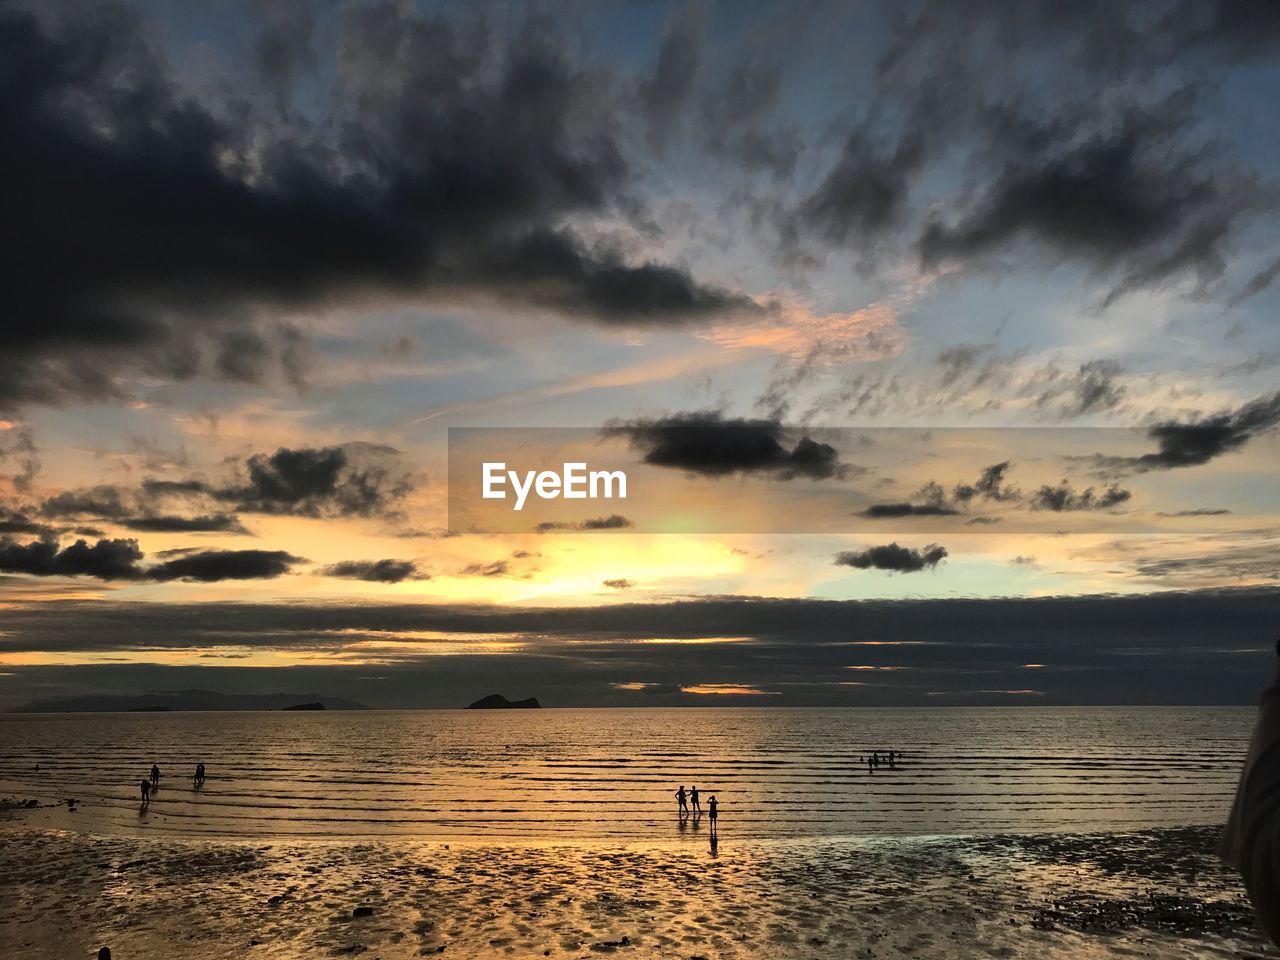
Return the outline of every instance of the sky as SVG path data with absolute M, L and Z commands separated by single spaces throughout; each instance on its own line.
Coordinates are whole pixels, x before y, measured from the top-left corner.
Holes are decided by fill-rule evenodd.
M 1280 7 L 1260 0 L 1151 0 L 1132 4 L 772 3 L 53 2 L 0 1 L 0 231 L 9 268 L 0 323 L 0 710 L 51 697 L 183 689 L 330 694 L 381 707 L 459 706 L 493 691 L 554 705 L 932 705 L 1251 702 L 1268 671 L 1275 640 L 1280 334 L 1280 169 Z M 513 512 L 474 497 L 476 449 L 533 467 L 581 458 L 628 471 L 629 499 Z

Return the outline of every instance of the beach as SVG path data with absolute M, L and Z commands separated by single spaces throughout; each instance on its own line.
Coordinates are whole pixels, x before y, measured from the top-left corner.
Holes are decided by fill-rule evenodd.
M 90 958 L 105 944 L 115 960 L 248 957 L 587 957 L 604 953 L 661 958 L 922 957 L 1280 957 L 1257 930 L 1239 878 L 1215 854 L 1252 715 L 1246 710 L 1182 708 L 1167 710 L 545 710 L 498 716 L 467 711 L 0 716 L 0 958 Z M 709 815 L 679 817 L 673 792 L 682 782 L 720 800 L 718 843 L 711 844 Z M 154 762 L 163 770 L 159 788 L 142 804 L 137 783 Z M 891 746 L 903 754 L 871 771 L 858 759 Z M 209 764 L 206 783 L 189 779 L 195 760 Z M 673 739 L 693 715 L 699 736 Z
M 1191 827 L 1117 833 L 1012 835 L 795 841 L 737 841 L 727 820 L 714 850 L 704 833 L 671 843 L 448 843 L 404 839 L 255 841 L 107 836 L 35 827 L 22 810 L 5 813 L 0 851 L 0 956 L 34 959 L 88 957 L 107 944 L 116 960 L 170 957 L 223 958 L 487 956 L 574 957 L 613 953 L 635 957 L 736 958 L 825 957 L 1280 957 L 1257 929 L 1238 877 L 1213 854 L 1218 828 Z

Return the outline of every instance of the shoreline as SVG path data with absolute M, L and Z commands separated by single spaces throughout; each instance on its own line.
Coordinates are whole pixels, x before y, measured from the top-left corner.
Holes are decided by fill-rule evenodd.
M 809 956 L 1015 957 L 1280 956 L 1257 928 L 1238 877 L 1212 853 L 1220 828 L 1199 826 L 1111 833 L 740 841 L 724 830 L 714 853 L 708 843 L 534 843 L 399 838 L 318 840 L 109 836 L 37 829 L 15 817 L 0 828 L 0 955 L 40 958 L 89 956 L 105 943 L 116 958 L 368 956 L 393 960 L 430 955 L 571 957 L 615 953 L 636 957 L 737 958 Z

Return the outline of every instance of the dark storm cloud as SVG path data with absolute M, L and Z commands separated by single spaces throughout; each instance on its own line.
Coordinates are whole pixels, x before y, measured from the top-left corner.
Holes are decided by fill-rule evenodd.
M 624 578 L 618 578 L 616 579 L 607 579 L 602 581 L 602 585 L 609 588 L 619 590 L 626 590 L 630 589 L 636 585 L 634 581 Z
M 24 403 L 124 397 L 123 375 L 183 380 L 206 374 L 240 382 L 258 381 L 277 369 L 293 380 L 302 375 L 298 331 L 265 315 L 378 295 L 439 302 L 474 301 L 564 314 L 603 323 L 678 324 L 757 306 L 741 295 L 702 285 L 678 266 L 627 262 L 617 251 L 573 233 L 569 217 L 607 213 L 625 203 L 629 174 L 611 112 L 608 75 L 570 60 L 544 28 L 517 30 L 507 42 L 388 3 L 361 6 L 341 16 L 335 89 L 322 108 L 329 121 L 306 129 L 263 116 L 255 89 L 199 101 L 175 79 L 147 28 L 123 6 L 99 5 L 33 15 L 8 9 L 0 14 L 0 134 L 6 144 L 6 175 L 0 180 L 8 321 L 0 329 L 0 410 Z M 259 47 L 259 63 L 273 84 L 288 84 L 297 53 L 269 37 Z
M 671 468 L 710 477 L 722 477 L 736 473 L 765 475 L 781 480 L 805 477 L 812 479 L 843 478 L 849 469 L 840 463 L 838 452 L 831 446 L 804 436 L 792 446 L 785 428 L 776 420 L 727 418 L 717 411 L 674 414 L 660 418 L 608 423 L 601 431 L 603 436 L 627 438 L 634 449 L 644 451 L 643 462 L 655 466 Z
M 395 583 L 411 580 L 429 579 L 426 575 L 419 572 L 415 563 L 407 560 L 384 559 L 375 561 L 344 561 L 325 567 L 321 572 L 326 576 L 364 581 L 368 582 Z
M 1131 491 L 1112 484 L 1098 493 L 1093 486 L 1079 492 L 1075 491 L 1068 481 L 1064 480 L 1056 486 L 1042 485 L 1029 499 L 1031 509 L 1059 512 L 1069 511 L 1108 510 L 1127 502 L 1133 497 Z
M 279 649 L 333 651 L 364 638 L 406 633 L 406 646 L 417 650 L 426 634 L 440 634 L 450 648 L 503 635 L 521 643 L 516 653 L 412 654 L 378 663 L 379 683 L 366 683 L 369 664 L 263 668 L 163 668 L 156 665 L 6 668 L 18 674 L 0 687 L 0 700 L 7 707 L 32 698 L 33 683 L 58 683 L 111 692 L 188 688 L 267 692 L 300 688 L 327 690 L 377 706 L 459 706 L 476 697 L 459 697 L 459 690 L 527 689 L 556 706 L 636 703 L 636 694 L 610 685 L 638 679 L 675 689 L 696 682 L 754 683 L 784 692 L 772 702 L 795 705 L 924 705 L 932 692 L 972 694 L 983 704 L 1003 701 L 974 691 L 1036 687 L 1050 704 L 1253 703 L 1274 666 L 1274 615 L 1280 592 L 1258 589 L 1120 596 L 882 601 L 837 601 L 732 597 L 580 607 L 445 606 L 428 604 L 238 603 L 165 604 L 100 601 L 16 604 L 5 612 L 4 652 L 125 651 L 225 648 L 228 652 Z M 744 638 L 740 643 L 662 644 L 660 656 L 644 655 L 646 638 Z M 850 671 L 849 666 L 898 666 L 898 671 Z
M 139 532 L 178 533 L 215 532 L 241 534 L 248 532 L 234 514 L 208 514 L 199 516 L 187 517 L 172 515 L 150 515 L 130 517 L 117 521 L 122 527 Z
M 1118 472 L 1146 472 L 1204 465 L 1217 457 L 1242 448 L 1253 438 L 1273 430 L 1280 422 L 1280 392 L 1252 401 L 1236 409 L 1186 423 L 1166 422 L 1147 429 L 1148 436 L 1157 442 L 1158 451 L 1135 457 L 1099 457 L 1095 460 L 1103 469 Z
M 861 569 L 874 569 L 905 573 L 918 572 L 928 568 L 933 568 L 949 554 L 945 548 L 936 544 L 931 544 L 922 549 L 902 547 L 895 542 L 890 544 L 876 546 L 860 551 L 845 551 L 836 555 L 834 563 Z

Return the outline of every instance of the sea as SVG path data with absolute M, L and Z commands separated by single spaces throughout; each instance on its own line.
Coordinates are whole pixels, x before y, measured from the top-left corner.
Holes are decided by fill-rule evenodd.
M 706 817 L 680 817 L 674 792 L 697 786 L 705 810 L 712 795 L 718 799 L 720 831 L 751 838 L 813 838 L 1109 831 L 1224 822 L 1241 766 L 1254 713 L 1251 708 L 1051 708 L 813 709 L 707 708 L 158 713 L 0 715 L 0 798 L 36 798 L 49 805 L 78 801 L 66 823 L 104 832 L 252 837 L 376 837 L 390 835 L 528 841 L 659 839 L 706 827 Z M 148 806 L 140 804 L 139 783 L 154 763 L 161 768 L 160 788 Z M 866 756 L 893 750 L 900 759 L 869 769 Z M 207 765 L 204 785 L 191 782 L 196 762 Z

